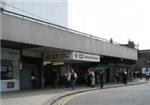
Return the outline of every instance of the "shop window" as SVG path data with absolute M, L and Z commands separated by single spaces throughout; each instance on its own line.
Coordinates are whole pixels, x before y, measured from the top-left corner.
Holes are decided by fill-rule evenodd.
M 13 79 L 13 61 L 11 60 L 1 59 L 1 70 L 0 68 L 1 76 L 1 80 Z

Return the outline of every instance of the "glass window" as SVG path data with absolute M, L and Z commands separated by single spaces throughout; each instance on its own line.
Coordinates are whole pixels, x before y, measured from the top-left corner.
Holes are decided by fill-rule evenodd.
M 2 80 L 13 79 L 13 61 L 11 60 L 1 59 L 1 69 L 0 70 L 1 74 L 1 78 L 0 79 Z

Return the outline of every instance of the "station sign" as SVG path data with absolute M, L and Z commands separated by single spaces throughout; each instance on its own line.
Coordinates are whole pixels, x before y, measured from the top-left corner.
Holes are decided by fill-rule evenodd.
M 63 60 L 71 58 L 70 57 L 70 55 L 71 53 L 67 51 L 62 51 L 64 52 L 56 52 L 44 54 L 44 59 L 45 61 L 50 60 Z
M 68 51 L 64 51 L 62 52 L 56 52 L 44 54 L 44 61 L 52 61 L 67 60 L 76 60 L 81 61 L 96 62 L 100 62 L 100 57 L 101 56 L 92 54 L 77 52 Z
M 100 62 L 100 56 L 98 55 L 90 54 L 77 52 L 73 52 L 73 60 L 79 60 L 83 61 L 96 62 Z

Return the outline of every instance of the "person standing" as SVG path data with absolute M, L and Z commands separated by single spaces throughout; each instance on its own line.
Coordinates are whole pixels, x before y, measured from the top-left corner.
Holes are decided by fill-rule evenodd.
M 95 76 L 95 83 L 98 87 L 100 83 L 99 78 L 100 74 L 99 76 L 99 70 L 97 69 L 94 70 Z
M 90 71 L 90 83 L 91 81 L 90 85 L 91 87 L 95 87 L 95 74 L 93 68 L 91 68 Z
M 123 77 L 122 77 L 124 85 L 125 84 L 127 84 L 128 75 L 126 71 L 126 69 L 123 73 Z
M 120 81 L 120 76 L 118 72 L 115 72 L 115 75 L 116 83 L 119 83 Z
M 149 79 L 149 73 L 146 73 L 145 76 L 147 82 Z
M 103 77 L 104 79 L 103 75 L 104 77 L 103 70 L 100 70 L 99 75 L 100 87 L 101 88 L 105 87 L 104 86 L 104 82 Z
M 72 89 L 75 89 L 75 85 L 77 77 L 77 75 L 75 71 L 73 70 L 75 69 L 71 69 L 71 79 L 70 77 L 71 81 L 71 85 Z
M 33 71 L 30 78 L 31 79 L 32 87 L 33 88 L 37 88 L 37 78 L 35 74 L 34 73 Z
M 71 75 L 70 69 L 66 69 L 68 70 L 64 73 L 66 81 L 66 87 L 70 87 Z
M 89 68 L 87 75 L 87 86 L 91 86 L 91 76 L 90 78 L 91 74 L 90 76 L 90 70 Z

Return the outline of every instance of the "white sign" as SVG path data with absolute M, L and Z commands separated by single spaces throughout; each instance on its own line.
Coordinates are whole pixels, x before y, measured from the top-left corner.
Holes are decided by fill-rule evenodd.
M 73 52 L 73 59 L 76 60 L 86 61 L 95 62 L 100 62 L 100 56 L 98 55 L 89 54 L 76 52 Z

